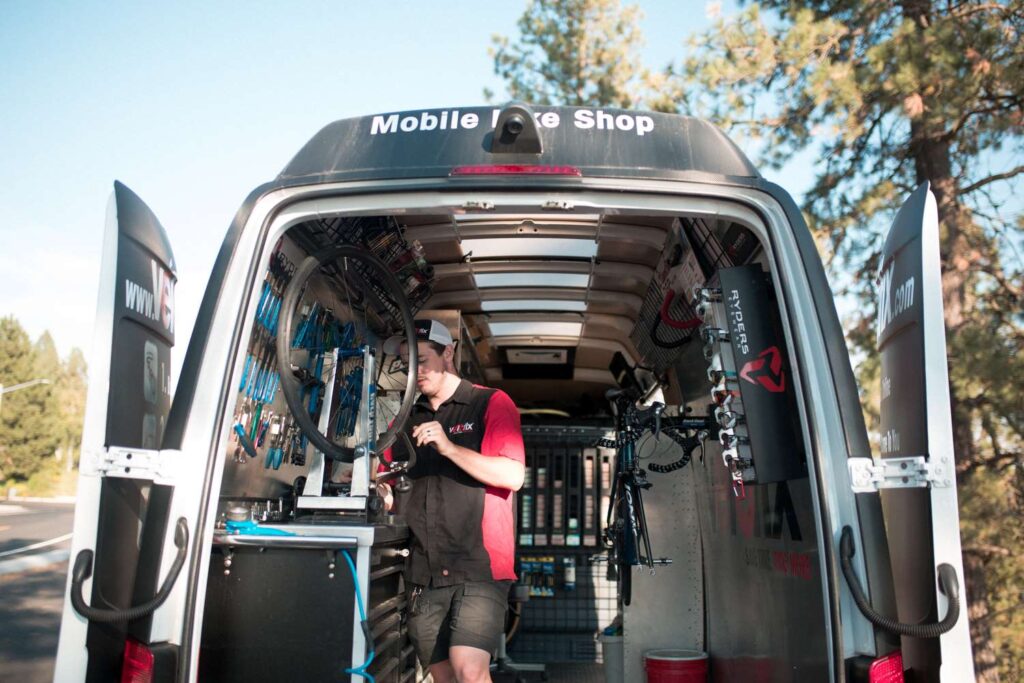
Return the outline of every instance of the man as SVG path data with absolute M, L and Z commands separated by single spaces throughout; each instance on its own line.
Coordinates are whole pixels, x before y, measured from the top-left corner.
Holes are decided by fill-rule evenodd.
M 417 460 L 408 473 L 414 485 L 401 506 L 412 535 L 411 552 L 407 569 L 409 632 L 421 663 L 429 669 L 436 683 L 490 681 L 489 659 L 503 634 L 508 591 L 515 578 L 514 492 L 523 486 L 525 454 L 518 412 L 510 397 L 500 390 L 474 385 L 454 373 L 452 336 L 439 320 L 416 320 L 418 364 L 417 387 L 421 394 L 414 405 L 410 421 Z M 394 337 L 384 345 L 385 352 L 406 355 L 410 349 Z

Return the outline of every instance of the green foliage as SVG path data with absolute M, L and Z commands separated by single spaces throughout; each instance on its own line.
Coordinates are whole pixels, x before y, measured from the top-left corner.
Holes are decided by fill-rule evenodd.
M 76 494 L 78 475 L 77 470 L 69 470 L 64 462 L 51 457 L 43 459 L 38 469 L 30 475 L 27 479 L 21 480 L 10 479 L 4 482 L 2 490 L 6 493 L 13 488 L 18 496 L 37 497 L 72 496 Z
M 619 0 L 533 0 L 518 22 L 519 40 L 514 44 L 505 36 L 492 36 L 493 47 L 488 51 L 494 62 L 495 73 L 502 77 L 512 98 L 541 105 L 604 106 L 629 107 L 638 102 L 638 95 L 645 75 L 636 52 L 643 42 L 637 23 L 641 13 L 636 6 L 622 7 Z
M 7 387 L 37 379 L 48 379 L 50 384 L 31 386 L 4 394 L 0 399 L 0 479 L 6 479 L 9 483 L 22 482 L 55 463 L 58 450 L 62 458 L 74 458 L 79 446 L 85 399 L 85 362 L 81 352 L 74 348 L 66 362 L 61 362 L 50 334 L 45 332 L 35 345 L 31 344 L 27 334 L 13 317 L 0 318 L 0 383 Z

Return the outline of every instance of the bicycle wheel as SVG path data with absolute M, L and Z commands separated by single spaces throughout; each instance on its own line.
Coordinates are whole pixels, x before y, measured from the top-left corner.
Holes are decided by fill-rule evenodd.
M 640 564 L 639 551 L 640 544 L 639 531 L 639 525 L 636 512 L 636 502 L 633 496 L 638 493 L 630 484 L 628 480 L 623 478 L 619 513 L 621 529 L 621 550 L 619 554 L 620 593 L 624 605 L 630 605 L 631 593 L 632 567 Z
M 276 346 L 282 393 L 299 429 L 327 459 L 351 463 L 355 457 L 355 448 L 350 445 L 359 403 L 362 399 L 363 357 L 359 340 L 365 341 L 376 331 L 386 335 L 396 331 L 415 349 L 415 325 L 402 285 L 382 261 L 359 247 L 340 245 L 327 248 L 306 258 L 295 272 L 283 296 Z M 413 352 L 409 357 L 403 386 L 379 364 L 373 379 L 372 411 L 377 421 L 374 455 L 390 447 L 406 424 L 414 400 L 417 357 Z M 378 389 L 382 395 L 391 394 L 396 400 L 392 409 L 385 410 L 390 402 L 377 400 Z M 328 298 L 340 313 L 335 318 L 332 307 L 321 306 L 320 297 Z M 338 365 L 332 368 L 324 357 L 332 357 L 336 348 L 338 353 Z M 306 343 L 306 333 L 311 329 L 317 330 L 312 343 Z M 323 405 L 324 393 L 333 393 L 330 405 Z M 296 319 L 304 313 L 301 331 Z M 323 409 L 329 411 L 325 420 L 321 419 Z M 317 421 L 326 425 L 322 432 Z M 314 322 L 314 312 L 321 317 Z M 388 384 L 380 386 L 385 376 Z

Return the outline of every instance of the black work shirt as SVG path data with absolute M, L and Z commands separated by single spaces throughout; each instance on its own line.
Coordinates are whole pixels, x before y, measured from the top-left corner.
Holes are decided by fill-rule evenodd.
M 406 579 L 417 584 L 443 586 L 472 581 L 515 579 L 515 494 L 511 490 L 485 485 L 440 454 L 432 444 L 416 447 L 415 464 L 408 472 L 414 486 L 402 502 L 402 512 L 413 535 Z M 453 395 L 434 411 L 426 397 L 421 396 L 414 405 L 409 427 L 431 421 L 439 421 L 452 443 L 491 457 L 508 457 L 519 462 L 526 462 L 518 410 L 504 391 L 475 385 L 463 379 Z

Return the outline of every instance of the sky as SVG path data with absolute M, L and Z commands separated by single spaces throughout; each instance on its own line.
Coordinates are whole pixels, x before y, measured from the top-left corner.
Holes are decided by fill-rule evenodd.
M 115 178 L 134 190 L 155 212 L 169 235 L 178 266 L 175 366 L 179 366 L 217 250 L 235 212 L 251 189 L 274 178 L 308 139 L 330 121 L 367 114 L 484 103 L 483 88 L 505 95 L 487 52 L 493 33 L 516 36 L 516 23 L 528 1 L 508 2 L 192 2 L 152 3 L 9 0 L 0 8 L 0 113 L 0 316 L 14 315 L 34 339 L 49 329 L 62 356 L 76 346 L 89 353 L 95 312 L 105 211 Z M 686 36 L 709 25 L 705 2 L 642 1 L 645 64 L 654 69 L 682 56 Z

